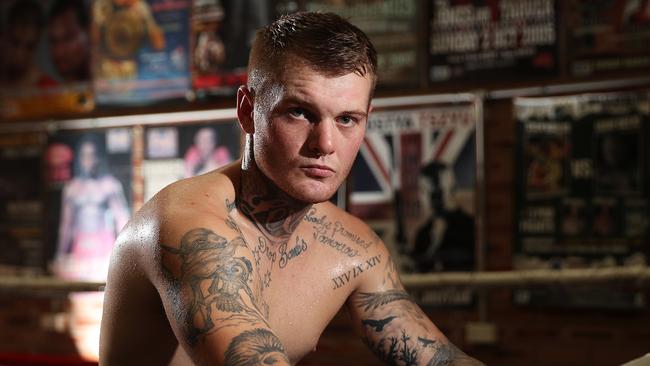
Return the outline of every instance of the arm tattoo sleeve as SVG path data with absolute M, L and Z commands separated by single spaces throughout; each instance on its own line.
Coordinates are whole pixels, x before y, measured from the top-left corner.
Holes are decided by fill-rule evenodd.
M 164 266 L 164 271 L 174 287 L 187 289 L 185 293 L 186 306 L 175 305 L 174 311 L 183 326 L 189 326 L 187 334 L 189 344 L 196 344 L 199 337 L 216 331 L 224 327 L 233 326 L 249 323 L 267 325 L 258 307 L 256 298 L 249 284 L 253 269 L 251 262 L 245 257 L 235 256 L 235 249 L 246 244 L 240 236 L 229 241 L 209 229 L 199 228 L 188 232 L 182 237 L 180 247 L 176 248 L 163 245 L 163 251 L 170 255 L 177 256 L 180 262 L 180 269 L 175 275 L 172 269 Z M 216 309 L 220 315 L 212 313 Z

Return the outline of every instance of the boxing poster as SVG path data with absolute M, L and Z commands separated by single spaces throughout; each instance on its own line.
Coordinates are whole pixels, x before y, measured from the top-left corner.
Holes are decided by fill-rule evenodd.
M 93 82 L 97 105 L 144 105 L 163 100 L 185 98 L 190 90 L 189 51 L 191 0 L 95 0 L 92 9 Z
M 191 62 L 192 85 L 196 98 L 203 99 L 213 96 L 235 96 L 238 86 L 246 84 L 248 56 L 256 30 L 269 24 L 275 14 L 270 2 L 265 0 L 193 0 L 193 8 L 191 30 L 191 45 L 192 49 Z
M 0 75 L 0 117 L 12 119 L 41 118 L 86 112 L 94 108 L 90 79 L 90 0 L 9 0 L 0 2 Z
M 648 181 L 650 171 L 648 159 L 650 152 L 645 142 L 650 136 L 647 96 L 634 93 L 615 93 L 563 97 L 518 99 L 515 103 L 518 126 L 518 151 L 516 163 L 517 180 L 516 207 L 516 250 L 514 268 L 519 269 L 560 269 L 643 265 L 647 261 L 649 232 L 649 189 L 642 183 Z M 641 293 L 610 288 L 592 288 L 581 289 L 536 289 L 515 291 L 515 301 L 520 304 L 546 306 L 629 308 L 644 306 L 644 300 Z
M 44 145 L 44 135 L 39 133 L 1 133 L 0 138 L 0 267 L 0 275 L 40 275 L 44 273 L 45 267 L 45 254 L 43 242 L 43 192 L 41 182 L 41 156 Z
M 429 79 L 432 85 L 449 82 L 472 82 L 532 79 L 538 79 L 556 76 L 559 70 L 558 63 L 557 9 L 555 0 L 497 0 L 493 1 L 473 0 L 468 1 L 452 0 L 431 0 L 428 50 L 429 58 Z
M 426 42 L 421 31 L 422 23 L 422 2 L 415 0 L 373 0 L 351 1 L 307 0 L 304 6 L 305 10 L 312 11 L 327 11 L 336 13 L 349 21 L 365 32 L 371 40 L 377 51 L 378 73 L 378 88 L 393 87 L 420 87 L 425 66 L 423 61 L 426 56 L 421 46 Z
M 430 105 L 384 109 L 377 108 L 371 115 L 368 122 L 366 135 L 349 177 L 349 195 L 348 210 L 354 215 L 369 223 L 387 245 L 401 273 L 425 273 L 445 271 L 475 271 L 476 232 L 477 140 L 477 117 L 473 103 L 466 103 Z M 421 303 L 434 306 L 455 306 L 470 305 L 474 299 L 470 290 L 430 290 L 418 295 Z
M 49 136 L 44 155 L 44 178 L 47 190 L 47 199 L 46 222 L 50 263 L 50 267 L 54 275 L 65 279 L 97 281 L 106 280 L 110 255 L 117 235 L 131 216 L 132 138 L 131 130 L 127 128 L 114 128 L 105 130 L 60 131 Z
M 203 174 L 223 166 L 239 158 L 240 146 L 240 128 L 235 120 L 208 123 L 194 124 L 186 124 L 175 126 L 159 126 L 146 128 L 144 132 L 145 144 L 145 151 L 143 164 L 144 194 L 145 201 L 149 200 L 160 190 L 169 184 L 181 179 Z
M 626 72 L 636 75 L 643 70 L 650 70 L 650 55 L 648 51 L 650 42 L 650 5 L 649 1 L 631 0 L 601 0 L 597 1 L 583 0 L 571 0 L 565 4 L 567 24 L 567 48 L 571 75 L 581 77 L 596 75 L 602 76 L 620 74 Z

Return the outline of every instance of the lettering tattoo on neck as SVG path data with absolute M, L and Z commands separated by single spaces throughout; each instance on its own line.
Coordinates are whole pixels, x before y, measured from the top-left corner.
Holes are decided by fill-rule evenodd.
M 264 181 L 265 179 L 257 174 L 250 173 L 246 178 L 242 177 L 241 192 L 236 198 L 236 206 L 270 241 L 279 243 L 286 242 L 300 223 L 308 206 L 293 200 L 283 192 L 273 186 L 271 181 Z
M 189 309 L 181 308 L 178 302 L 172 302 L 177 320 L 187 328 L 187 340 L 190 345 L 195 345 L 199 338 L 223 328 L 243 324 L 262 324 L 268 326 L 258 306 L 258 300 L 250 287 L 253 268 L 249 260 L 243 256 L 235 256 L 235 249 L 246 246 L 242 237 L 236 237 L 230 241 L 208 229 L 198 228 L 189 231 L 184 235 L 178 248 L 162 245 L 163 253 L 163 271 L 172 286 L 177 289 L 188 288 L 184 293 L 188 297 Z M 174 273 L 169 264 L 175 257 L 180 263 L 179 273 Z M 219 312 L 213 313 L 216 308 Z
M 353 279 L 357 277 L 364 272 L 372 268 L 381 262 L 381 253 L 380 255 L 374 256 L 367 260 L 355 266 L 344 273 L 331 279 L 333 283 L 333 289 L 335 290 L 340 288 L 344 286 L 348 283 Z

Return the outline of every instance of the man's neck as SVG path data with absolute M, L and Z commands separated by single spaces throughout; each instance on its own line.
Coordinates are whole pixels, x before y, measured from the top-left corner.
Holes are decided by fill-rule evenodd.
M 288 195 L 263 174 L 253 162 L 252 164 L 243 164 L 241 172 L 239 192 L 236 203 L 239 211 L 244 214 L 271 243 L 277 244 L 286 243 L 298 226 L 311 206 L 311 204 L 298 201 Z

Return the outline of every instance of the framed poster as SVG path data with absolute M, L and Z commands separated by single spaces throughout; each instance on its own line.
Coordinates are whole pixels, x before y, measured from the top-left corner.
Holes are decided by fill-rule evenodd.
M 445 99 L 436 101 L 436 96 L 423 97 L 420 104 L 414 103 L 418 98 L 403 98 L 403 102 L 391 103 L 390 99 L 375 99 L 376 108 L 369 118 L 366 135 L 349 177 L 349 199 L 347 207 L 352 214 L 369 223 L 390 249 L 396 264 L 402 273 L 425 273 L 445 271 L 476 271 L 477 234 L 479 209 L 477 194 L 480 150 L 477 146 L 481 130 L 477 107 L 478 101 L 467 95 L 452 95 Z M 423 292 L 419 300 L 425 305 L 446 306 L 470 305 L 474 299 L 470 290 L 432 290 Z
M 3 56 L 0 61 L 0 116 L 7 118 L 38 118 L 85 112 L 94 108 L 90 79 L 90 0 L 20 0 L 0 2 L 0 52 Z
M 108 270 L 109 257 L 117 234 L 127 222 L 131 215 L 132 139 L 131 129 L 126 128 L 114 128 L 104 130 L 60 131 L 49 136 L 45 154 L 45 179 L 47 190 L 47 221 L 48 243 L 54 275 L 67 279 L 99 281 L 105 280 Z
M 493 1 L 473 0 L 468 1 L 452 0 L 430 0 L 430 21 L 428 49 L 429 59 L 429 79 L 432 84 L 461 81 L 470 82 L 534 79 L 556 76 L 558 71 L 558 56 L 557 15 L 556 2 L 552 0 L 522 0 L 518 1 L 498 0 Z
M 569 62 L 570 74 L 578 77 L 596 75 L 613 75 L 632 72 L 637 74 L 642 70 L 650 70 L 650 54 L 648 50 L 650 42 L 650 5 L 647 1 L 625 0 L 600 0 L 596 1 L 582 0 L 572 0 L 565 3 L 567 26 L 567 47 Z
M 645 263 L 648 250 L 646 246 L 649 236 L 650 191 L 641 183 L 647 180 L 650 172 L 648 160 L 649 152 L 645 142 L 650 136 L 647 95 L 633 93 L 613 93 L 545 98 L 520 98 L 515 101 L 519 142 L 516 169 L 519 184 L 516 196 L 516 251 L 514 268 L 519 269 L 551 269 L 625 266 Z M 644 306 L 642 293 L 609 288 L 599 289 L 587 288 L 583 289 L 540 289 L 515 291 L 515 301 L 520 304 L 547 306 L 629 308 Z
M 191 0 L 132 0 L 128 1 L 108 0 L 95 0 L 92 7 L 93 82 L 97 105 L 142 105 L 168 99 L 185 98 L 190 90 L 189 51 Z
M 239 85 L 245 85 L 247 80 L 247 71 L 248 57 L 256 30 L 270 23 L 275 14 L 270 2 L 265 0 L 193 0 L 193 6 L 191 32 L 192 61 L 191 65 L 192 85 L 197 98 L 201 99 L 211 96 L 234 96 Z
M 326 11 L 336 13 L 349 21 L 365 32 L 371 40 L 377 51 L 378 63 L 378 88 L 399 87 L 421 87 L 425 56 L 423 46 L 426 41 L 422 35 L 422 2 L 417 0 L 373 0 L 351 1 L 309 0 L 304 3 L 304 10 L 313 11 Z
M 38 133 L 0 133 L 0 274 L 7 275 L 39 275 L 44 273 L 45 269 L 46 250 L 43 243 L 45 236 L 43 232 L 43 200 L 41 159 L 45 138 L 44 134 Z
M 241 136 L 238 122 L 233 120 L 208 123 L 197 123 L 189 124 L 147 127 L 144 132 L 145 144 L 145 151 L 143 165 L 144 191 L 144 198 L 146 202 L 161 189 L 177 180 L 203 174 L 227 164 L 239 158 Z

